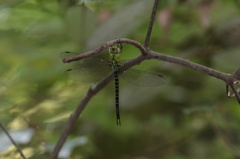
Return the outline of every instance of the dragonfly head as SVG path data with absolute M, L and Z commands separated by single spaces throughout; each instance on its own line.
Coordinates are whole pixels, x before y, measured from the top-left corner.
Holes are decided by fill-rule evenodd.
M 111 46 L 110 46 L 109 50 L 109 54 L 112 55 L 119 55 L 122 51 L 122 47 L 121 43 L 116 43 L 118 44 L 115 44 Z

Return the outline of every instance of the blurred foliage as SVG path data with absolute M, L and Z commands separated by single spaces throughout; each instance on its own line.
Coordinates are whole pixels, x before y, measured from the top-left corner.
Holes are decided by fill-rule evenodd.
M 90 85 L 85 83 L 71 81 L 64 76 L 64 72 L 67 68 L 58 55 L 65 50 L 80 53 L 96 47 L 109 40 L 122 37 L 130 38 L 143 43 L 146 34 L 153 1 L 145 0 L 127 0 L 121 1 L 105 0 L 2 0 L 0 3 L 0 74 L 0 106 L 0 121 L 13 133 L 13 137 L 25 137 L 27 142 L 18 142 L 27 158 L 36 159 L 48 158 L 62 131 L 69 116 L 73 112 Z M 240 138 L 239 134 L 240 110 L 239 105 L 235 99 L 227 99 L 225 92 L 225 85 L 222 81 L 180 66 L 154 60 L 141 63 L 139 68 L 158 72 L 165 76 L 168 82 L 163 86 L 151 88 L 133 86 L 120 79 L 120 104 L 122 119 L 122 127 L 117 127 L 115 121 L 114 98 L 114 89 L 113 82 L 90 101 L 68 139 L 59 158 L 80 159 L 179 159 L 201 159 L 205 158 L 218 159 L 232 159 L 240 157 Z M 239 1 L 217 0 L 169 0 L 160 2 L 149 47 L 158 52 L 184 58 L 224 72 L 231 73 L 239 68 L 240 33 L 239 6 Z M 0 152 L 0 158 L 8 159 L 21 158 L 14 147 L 10 146 Z M 138 55 L 139 51 L 131 46 L 124 45 L 122 59 L 129 59 Z M 29 135 L 28 130 L 35 133 Z

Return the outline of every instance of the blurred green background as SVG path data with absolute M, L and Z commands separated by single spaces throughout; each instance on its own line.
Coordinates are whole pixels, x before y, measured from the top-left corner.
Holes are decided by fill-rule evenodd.
M 5 125 L 28 159 L 38 159 L 49 158 L 50 154 L 60 135 L 68 118 L 82 98 L 91 84 L 71 81 L 63 73 L 70 66 L 61 62 L 60 53 L 66 51 L 73 51 L 77 53 L 82 53 L 95 48 L 107 41 L 118 38 L 129 38 L 144 43 L 152 7 L 154 0 L 125 0 L 119 1 L 106 0 L 0 0 L 0 115 L 0 121 Z M 236 99 L 227 97 L 225 91 L 225 83 L 219 80 L 184 67 L 155 60 L 150 60 L 141 64 L 138 68 L 162 74 L 167 80 L 166 84 L 158 87 L 141 87 L 133 86 L 120 79 L 120 105 L 122 126 L 116 126 L 114 99 L 114 86 L 113 81 L 91 100 L 77 122 L 58 158 L 79 159 L 202 159 L 235 159 L 240 158 L 240 108 Z M 155 51 L 170 55 L 184 58 L 226 73 L 232 73 L 239 68 L 240 50 L 240 0 L 169 0 L 167 1 L 160 1 L 149 47 Z M 7 159 L 20 158 L 19 154 L 0 129 L 0 159 Z M 130 45 L 123 45 L 122 59 L 130 59 L 138 55 L 139 51 Z

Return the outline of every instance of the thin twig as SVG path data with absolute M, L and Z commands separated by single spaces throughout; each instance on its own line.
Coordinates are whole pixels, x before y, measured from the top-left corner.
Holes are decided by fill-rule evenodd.
M 23 159 L 27 159 L 26 158 L 20 148 L 16 143 L 8 132 L 6 128 L 5 128 L 1 122 L 0 121 L 0 126 L 5 133 L 8 137 L 12 143 L 16 148 L 20 154 Z
M 238 87 L 239 88 L 235 88 L 235 85 L 240 84 L 240 69 L 237 70 L 237 71 L 232 74 L 232 78 L 228 78 L 230 79 L 226 82 L 226 90 L 227 96 L 232 97 L 236 97 L 236 100 L 237 98 L 239 105 L 240 103 L 240 96 L 239 91 L 240 93 L 240 88 Z M 233 93 L 232 95 L 229 89 L 229 85 L 230 86 L 233 92 Z
M 155 17 L 156 13 L 159 0 L 155 0 L 154 3 L 151 16 L 150 22 L 148 27 L 148 31 L 146 36 L 145 41 L 144 47 L 147 48 L 148 47 L 151 34 L 154 21 L 155 21 Z

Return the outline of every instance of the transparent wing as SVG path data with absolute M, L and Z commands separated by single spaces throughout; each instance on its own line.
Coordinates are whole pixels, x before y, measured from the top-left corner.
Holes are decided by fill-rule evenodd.
M 91 57 L 77 61 L 72 62 L 70 63 L 71 67 L 67 70 L 66 71 L 67 76 L 71 79 L 75 81 L 78 81 L 90 83 L 94 83 L 101 80 L 102 79 L 111 72 L 112 72 L 112 69 L 106 57 L 98 56 L 93 56 L 95 57 Z M 154 86 L 161 85 L 165 83 L 165 79 L 162 75 L 144 71 L 131 68 L 121 74 L 122 77 L 128 82 L 133 85 L 142 86 Z M 70 57 L 76 55 L 76 54 L 68 52 L 64 53 L 63 52 L 60 56 L 63 58 Z M 123 64 L 124 64 L 126 60 L 122 60 L 118 63 Z
M 67 70 L 66 71 L 66 75 L 71 79 L 75 81 L 78 81 L 90 83 L 94 83 L 101 80 L 102 78 L 111 72 L 111 68 L 108 60 L 104 60 L 104 58 L 99 56 L 95 56 L 97 57 L 91 57 L 77 61 L 71 62 L 70 65 L 71 65 L 69 69 Z M 69 53 L 66 55 L 62 53 L 61 57 L 64 58 L 71 56 L 74 56 L 74 54 L 69 55 Z
M 131 69 L 128 70 L 123 72 L 121 75 L 126 81 L 133 85 L 142 86 L 154 86 L 161 85 L 165 83 L 165 80 L 163 76 L 162 75 L 149 72 L 144 71 L 131 68 Z

